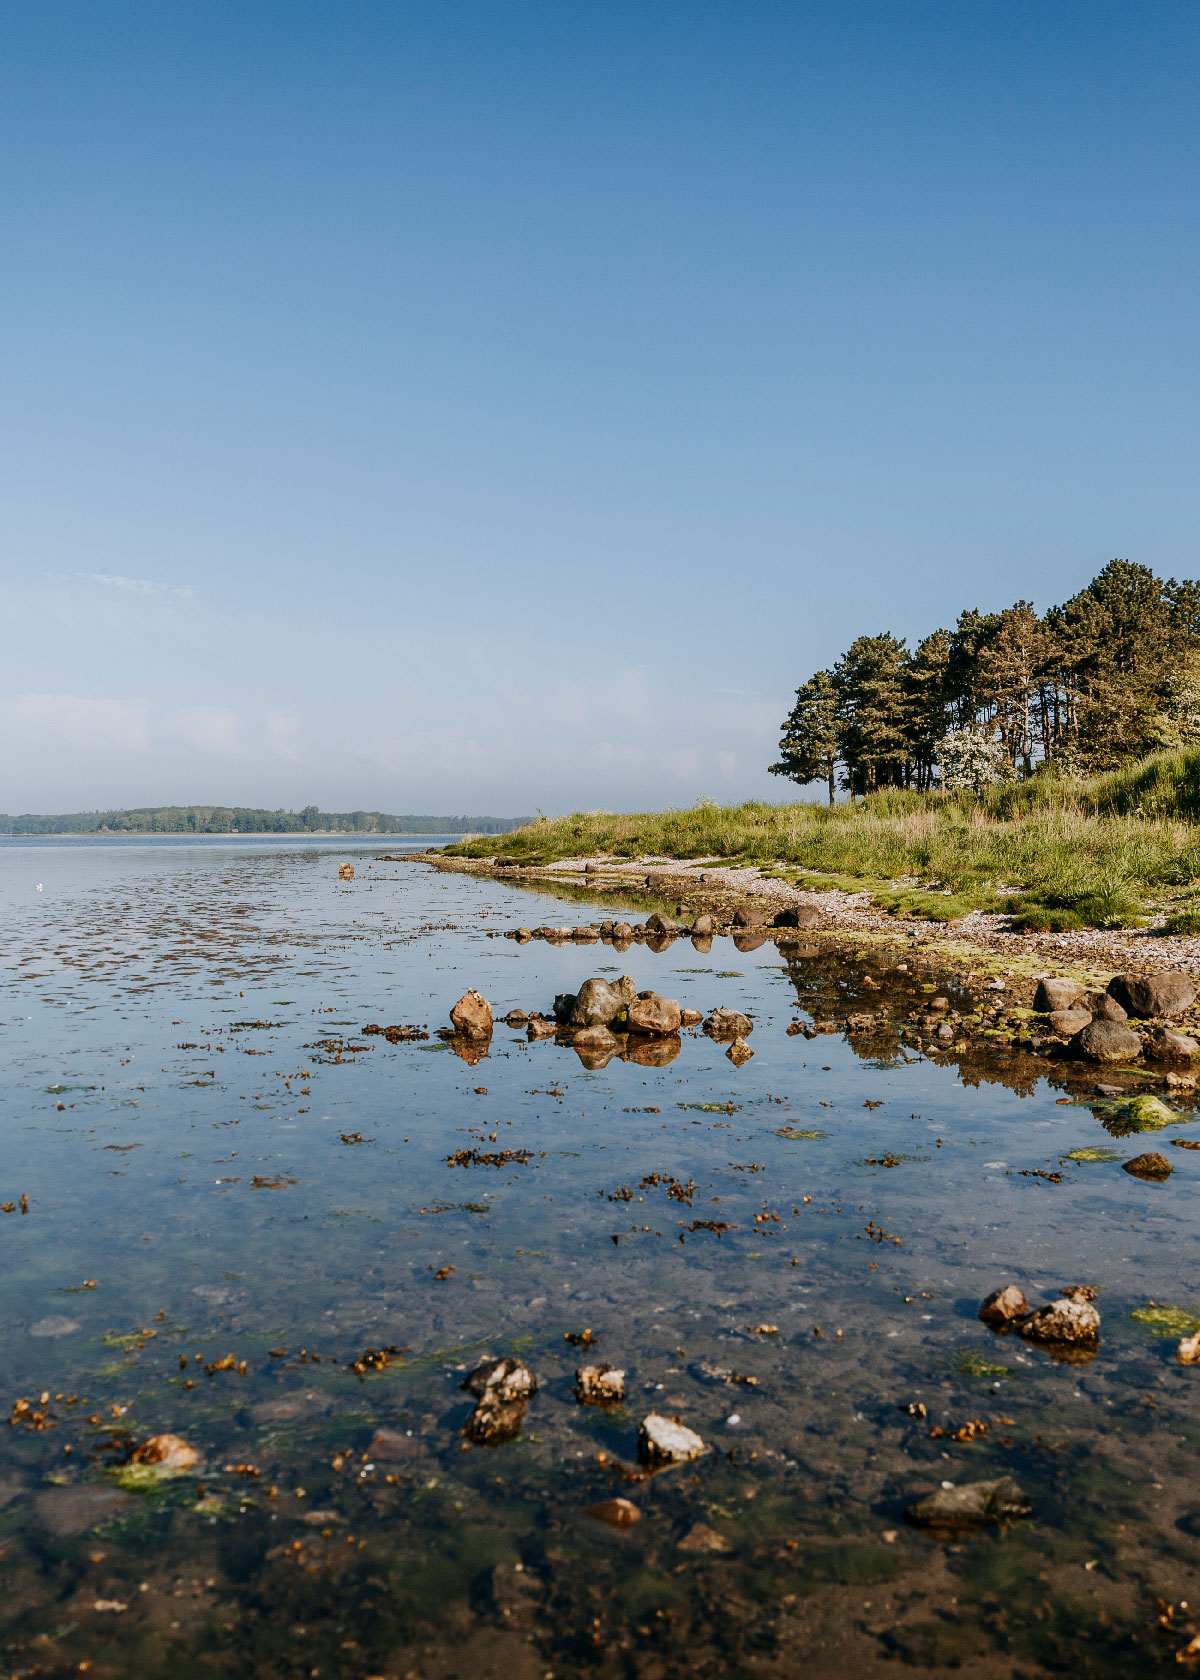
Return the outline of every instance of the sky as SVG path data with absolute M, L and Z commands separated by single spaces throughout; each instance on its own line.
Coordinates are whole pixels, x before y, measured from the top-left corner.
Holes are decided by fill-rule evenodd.
M 1199 575 L 1200 9 L 1193 0 L 740 0 L 240 1 L 0 0 L 0 809 L 16 812 L 195 802 L 500 815 L 796 796 L 768 771 L 795 687 L 864 632 L 922 636 L 967 608 L 1065 600 L 1116 555 L 1178 577 Z

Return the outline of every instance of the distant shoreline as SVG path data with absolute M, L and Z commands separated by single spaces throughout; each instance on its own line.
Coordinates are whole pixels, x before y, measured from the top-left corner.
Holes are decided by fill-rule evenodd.
M 176 840 L 237 841 L 286 838 L 301 841 L 320 839 L 367 844 L 413 840 L 446 839 L 456 841 L 469 841 L 486 837 L 482 832 L 474 834 L 446 830 L 430 831 L 401 831 L 373 833 L 331 830 L 326 831 L 264 830 L 243 833 L 239 832 L 112 830 L 91 829 L 26 832 L 0 831 L 0 841 L 23 841 L 64 838 L 137 840 L 148 841 Z

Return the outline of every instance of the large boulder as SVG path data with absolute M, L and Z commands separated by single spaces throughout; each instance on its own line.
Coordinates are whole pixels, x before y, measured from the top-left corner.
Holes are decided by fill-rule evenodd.
M 480 1040 L 490 1038 L 493 1030 L 493 1018 L 489 1002 L 473 989 L 465 993 L 451 1009 L 450 1018 L 456 1032 L 469 1039 Z
M 1048 1019 L 1049 1025 L 1054 1032 L 1064 1037 L 1071 1037 L 1085 1029 L 1091 1022 L 1093 1018 L 1090 1012 L 1085 1008 L 1070 1008 L 1051 1012 Z
M 692 929 L 693 936 L 704 937 L 711 937 L 715 931 L 715 924 L 712 916 L 706 912 L 696 916 Z
M 632 1033 L 654 1036 L 665 1036 L 678 1033 L 681 1023 L 681 1008 L 676 1000 L 665 998 L 654 992 L 642 992 L 628 1007 L 627 1016 L 628 1030 Z
M 1126 973 L 1117 975 L 1110 981 L 1107 991 L 1131 1016 L 1140 1018 L 1171 1017 L 1185 1012 L 1195 1000 L 1196 990 L 1192 977 L 1186 973 L 1168 970 L 1150 974 Z
M 647 932 L 662 935 L 677 936 L 684 931 L 680 924 L 658 912 L 654 912 L 647 919 L 645 925 Z
M 757 928 L 767 926 L 771 919 L 769 907 L 764 901 L 752 899 L 744 902 L 738 906 L 733 915 L 733 926 L 740 928 Z
M 1152 1059 L 1162 1061 L 1189 1059 L 1200 1050 L 1200 1044 L 1194 1038 L 1170 1028 L 1163 1027 L 1154 1030 L 1149 1036 L 1145 1044 L 1145 1054 Z
M 1039 982 L 1034 1001 L 1035 1010 L 1046 1013 L 1075 1008 L 1086 996 L 1086 988 L 1079 982 L 1063 978 L 1043 977 Z
M 1126 1063 L 1139 1059 L 1142 1053 L 1142 1042 L 1133 1030 L 1121 1023 L 1094 1019 L 1071 1039 L 1070 1046 L 1077 1055 L 1097 1063 Z
M 802 903 L 782 910 L 775 915 L 772 925 L 777 928 L 811 928 L 820 922 L 820 913 L 814 905 Z
M 597 977 L 585 980 L 576 996 L 569 1019 L 571 1025 L 583 1028 L 606 1027 L 626 1004 L 627 999 L 604 978 Z
M 1088 993 L 1083 1001 L 1082 1007 L 1088 1009 L 1094 1018 L 1122 1022 L 1128 1020 L 1128 1012 L 1116 999 L 1106 993 Z

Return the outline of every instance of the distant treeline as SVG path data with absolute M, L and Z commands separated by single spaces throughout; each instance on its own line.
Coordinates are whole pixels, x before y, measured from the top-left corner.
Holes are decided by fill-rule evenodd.
M 999 612 L 963 611 L 953 629 L 936 629 L 912 649 L 889 632 L 860 636 L 836 663 L 810 677 L 798 690 L 771 772 L 802 783 L 824 780 L 832 803 L 837 782 L 854 795 L 891 787 L 975 789 L 1044 772 L 1072 778 L 1106 772 L 1156 751 L 1200 744 L 1200 582 L 1162 580 L 1146 567 L 1117 558 L 1068 601 L 1039 615 L 1026 600 Z
M 522 818 L 505 819 L 483 816 L 449 816 L 391 815 L 375 811 L 325 812 L 313 804 L 297 812 L 256 808 L 204 806 L 144 808 L 50 815 L 0 815 L 0 834 L 21 835 L 146 834 L 296 834 L 329 832 L 355 834 L 496 834 L 510 832 L 530 819 Z

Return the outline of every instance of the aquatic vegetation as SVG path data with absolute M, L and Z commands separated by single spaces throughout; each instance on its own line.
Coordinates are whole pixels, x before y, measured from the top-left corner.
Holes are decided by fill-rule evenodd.
M 1144 1325 L 1154 1336 L 1175 1339 L 1193 1334 L 1200 1329 L 1200 1317 L 1182 1308 L 1153 1303 L 1145 1307 L 1133 1310 L 1130 1316 L 1136 1321 Z

